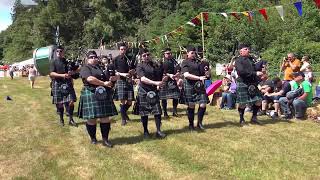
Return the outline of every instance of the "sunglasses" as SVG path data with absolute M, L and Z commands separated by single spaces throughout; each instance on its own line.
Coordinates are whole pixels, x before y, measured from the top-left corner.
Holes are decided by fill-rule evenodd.
M 145 54 L 141 56 L 146 57 L 150 56 L 150 54 L 149 54 Z
M 97 59 L 99 57 L 95 56 L 90 56 L 87 58 L 92 59 Z
M 165 52 L 165 54 L 171 54 L 171 52 Z
M 58 50 L 55 52 L 63 52 L 63 50 Z

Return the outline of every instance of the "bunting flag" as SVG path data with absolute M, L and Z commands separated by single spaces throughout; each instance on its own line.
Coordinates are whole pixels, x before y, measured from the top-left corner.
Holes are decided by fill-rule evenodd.
M 200 25 L 201 23 L 201 17 L 200 16 L 202 15 L 198 15 L 190 21 L 192 22 L 192 23 L 196 25 Z
M 279 14 L 282 20 L 284 21 L 284 11 L 283 6 L 275 6 L 275 7 Z
M 157 45 L 158 44 L 160 43 L 160 38 L 158 37 L 154 39 Z
M 207 12 L 203 12 L 202 15 L 205 22 L 208 22 L 209 18 L 209 13 Z
M 265 8 L 261 9 L 259 11 L 263 16 L 266 21 L 268 20 L 268 18 L 267 13 Z
M 236 12 L 232 12 L 231 15 L 233 16 L 238 20 L 240 20 L 240 18 Z
M 227 13 L 219 13 L 222 15 L 226 18 L 228 18 L 228 17 Z
M 315 4 L 316 2 L 316 6 L 319 10 L 320 8 L 320 0 L 314 0 Z
M 250 11 L 246 11 L 248 12 L 242 12 L 242 14 L 247 17 L 248 17 L 249 22 L 251 22 L 253 20 L 252 15 Z
M 196 25 L 192 22 L 190 21 L 185 24 L 187 24 L 195 27 Z
M 181 26 L 177 28 L 176 31 L 177 32 L 181 33 L 182 32 L 184 31 L 184 28 Z
M 299 16 L 302 16 L 302 3 L 300 0 L 299 2 L 295 2 L 294 5 L 296 8 L 299 14 Z

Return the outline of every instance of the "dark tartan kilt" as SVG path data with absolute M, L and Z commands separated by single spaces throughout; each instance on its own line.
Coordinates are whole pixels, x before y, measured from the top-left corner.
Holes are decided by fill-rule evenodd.
M 260 91 L 254 97 L 250 97 L 248 93 L 248 85 L 243 82 L 243 81 L 239 79 L 238 78 L 236 82 L 237 86 L 236 91 L 237 99 L 236 97 L 236 102 L 240 104 L 247 104 L 251 105 L 257 102 L 262 100 L 262 95 Z
M 78 113 L 78 117 L 87 120 L 89 119 L 102 118 L 117 115 L 117 110 L 112 98 L 112 92 L 107 92 L 111 94 L 110 95 L 107 99 L 102 101 L 96 99 L 94 94 L 94 90 L 90 90 L 89 88 L 85 87 L 81 90 L 80 100 L 79 102 Z
M 169 89 L 167 85 L 160 89 L 159 94 L 160 101 L 161 100 L 166 99 L 179 99 L 180 97 L 180 91 L 175 81 L 175 88 Z
M 196 92 L 194 88 L 195 81 L 194 83 L 189 81 L 185 79 L 184 82 L 184 90 L 185 104 L 187 104 L 187 105 L 191 103 L 194 104 L 208 104 L 210 102 L 205 90 L 202 92 Z
M 147 101 L 146 94 L 147 96 L 147 91 L 145 90 L 141 87 L 138 88 L 138 92 L 139 110 L 139 114 L 140 116 L 157 115 L 162 114 L 162 110 L 161 109 L 159 97 L 157 97 L 158 99 L 157 103 L 155 105 L 151 106 Z M 157 94 L 159 93 L 157 92 L 156 92 Z
M 118 100 L 134 100 L 134 90 L 132 81 L 130 84 L 128 81 L 122 79 L 118 79 L 115 85 L 115 93 L 113 99 Z
M 64 83 L 62 82 L 54 81 L 53 79 L 51 93 L 52 99 L 52 103 L 55 104 L 70 102 L 71 101 L 76 102 L 77 99 L 75 91 L 73 86 L 72 81 L 67 81 L 66 83 L 68 84 L 69 88 L 69 95 L 67 96 L 63 96 L 62 92 L 61 94 L 60 86 Z

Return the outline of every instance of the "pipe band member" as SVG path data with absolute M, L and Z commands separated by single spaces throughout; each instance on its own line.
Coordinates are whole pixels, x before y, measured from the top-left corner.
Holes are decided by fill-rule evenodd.
M 180 91 L 178 87 L 176 79 L 181 77 L 180 76 L 180 72 L 179 71 L 180 67 L 177 61 L 173 58 L 172 53 L 170 48 L 166 48 L 164 51 L 164 60 L 162 65 L 163 69 L 163 75 L 168 77 L 168 81 L 166 81 L 164 87 L 160 89 L 159 94 L 159 96 L 161 100 L 162 108 L 164 113 L 164 117 L 168 119 L 169 116 L 167 112 L 167 99 L 173 99 L 173 116 L 178 116 L 177 112 L 177 108 L 179 101 L 180 95 Z
M 69 117 L 69 125 L 76 126 L 78 126 L 77 125 L 73 119 L 74 103 L 77 100 L 75 91 L 73 85 L 72 77 L 71 76 L 73 72 L 68 71 L 67 61 L 64 57 L 64 49 L 62 46 L 58 46 L 55 51 L 56 55 L 54 59 L 50 64 L 50 74 L 49 74 L 52 80 L 51 84 L 52 88 L 51 92 L 52 94 L 52 103 L 57 105 L 56 106 L 57 110 L 60 117 L 60 123 L 63 127 L 64 125 L 64 117 L 63 119 L 64 111 L 64 104 L 68 104 L 66 111 L 68 111 Z
M 156 137 L 160 138 L 164 138 L 166 136 L 161 130 L 161 116 L 162 112 L 157 88 L 162 88 L 165 83 L 161 80 L 162 76 L 158 76 L 159 71 L 160 73 L 159 67 L 156 66 L 156 63 L 151 60 L 151 55 L 147 49 L 142 49 L 140 53 L 142 57 L 142 62 L 139 63 L 137 67 L 137 74 L 140 78 L 140 82 L 138 92 L 139 109 L 139 113 L 141 117 L 141 121 L 144 129 L 144 137 L 146 138 L 150 137 L 148 129 L 148 115 L 154 115 L 157 132 L 156 133 Z
M 250 51 L 250 47 L 245 44 L 240 44 L 239 47 L 240 56 L 235 60 L 235 66 L 238 76 L 236 80 L 237 85 L 236 92 L 237 96 L 238 110 L 240 117 L 240 126 L 242 127 L 245 123 L 244 114 L 246 105 L 252 105 L 252 113 L 251 123 L 256 124 L 261 124 L 257 119 L 257 113 L 261 106 L 262 96 L 260 91 L 257 86 L 260 80 L 259 76 L 261 76 L 264 74 L 260 71 L 256 71 L 254 62 L 252 57 L 249 56 Z
M 114 65 L 116 70 L 116 74 L 121 77 L 117 80 L 116 85 L 116 96 L 120 101 L 120 110 L 122 121 L 122 125 L 126 125 L 126 124 L 129 119 L 127 112 L 131 105 L 132 105 L 132 101 L 134 100 L 134 91 L 132 77 L 135 73 L 136 64 L 135 59 L 129 59 L 126 55 L 127 48 L 126 44 L 123 43 L 119 45 L 119 47 L 120 55 L 117 56 L 114 61 Z
M 200 130 L 204 130 L 203 124 L 202 123 L 203 119 L 206 109 L 206 104 L 210 102 L 209 101 L 204 85 L 204 80 L 206 80 L 206 76 L 201 76 L 200 68 L 200 64 L 196 59 L 196 49 L 193 47 L 188 47 L 187 50 L 187 59 L 184 60 L 181 64 L 181 70 L 184 77 L 184 84 L 185 102 L 187 106 L 188 104 L 187 113 L 188 111 L 189 128 L 191 131 L 195 129 L 194 125 L 194 121 L 195 105 L 199 103 L 198 114 L 198 119 L 197 126 Z
M 86 121 L 86 127 L 89 135 L 91 139 L 91 144 L 97 144 L 96 133 L 96 129 L 97 119 L 100 119 L 100 125 L 101 133 L 103 141 L 103 145 L 110 148 L 113 146 L 109 140 L 109 132 L 111 128 L 110 117 L 118 114 L 112 96 L 113 92 L 112 87 L 117 78 L 116 76 L 111 76 L 107 73 L 104 73 L 98 64 L 98 60 L 97 55 L 95 51 L 89 51 L 87 55 L 87 64 L 81 68 L 80 74 L 84 85 L 81 91 L 78 113 L 78 116 Z

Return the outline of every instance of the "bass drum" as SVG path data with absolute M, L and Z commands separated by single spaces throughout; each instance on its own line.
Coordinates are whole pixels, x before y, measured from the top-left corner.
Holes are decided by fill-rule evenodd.
M 37 70 L 40 74 L 40 75 L 44 76 L 49 75 L 50 68 L 50 64 L 54 59 L 54 52 L 56 48 L 56 46 L 52 45 L 50 46 L 38 48 L 34 51 L 33 56 L 34 63 Z

